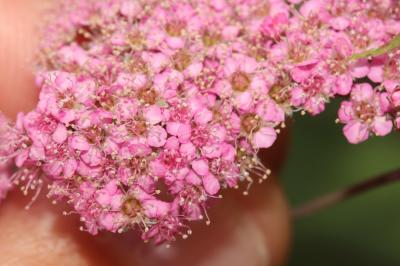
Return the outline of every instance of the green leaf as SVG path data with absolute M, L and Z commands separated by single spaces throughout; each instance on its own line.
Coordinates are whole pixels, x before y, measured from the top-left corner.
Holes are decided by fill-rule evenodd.
M 385 45 L 376 49 L 373 49 L 365 51 L 361 53 L 353 54 L 350 58 L 350 60 L 356 60 L 365 58 L 378 56 L 389 53 L 391 51 L 395 49 L 400 47 L 400 35 L 396 35 L 387 45 Z

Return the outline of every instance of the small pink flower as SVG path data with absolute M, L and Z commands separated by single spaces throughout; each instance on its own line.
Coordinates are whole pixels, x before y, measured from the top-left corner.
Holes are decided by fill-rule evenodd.
M 385 114 L 387 104 L 381 98 L 382 94 L 375 92 L 370 84 L 359 84 L 355 86 L 354 85 L 351 96 L 351 101 L 346 101 L 342 102 L 338 115 L 341 122 L 346 124 L 343 130 L 344 133 L 349 142 L 355 144 L 362 142 L 368 139 L 370 131 L 376 135 L 383 136 L 388 134 L 392 131 L 393 123 L 389 120 L 388 120 Z

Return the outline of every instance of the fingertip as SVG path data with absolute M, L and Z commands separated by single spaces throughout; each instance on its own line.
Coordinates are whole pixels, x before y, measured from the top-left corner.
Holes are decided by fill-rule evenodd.
M 33 68 L 33 62 L 34 52 L 38 39 L 36 34 L 38 17 L 40 14 L 40 1 L 35 1 L 27 0 L 25 1 L 18 0 L 14 1 L 1 1 L 0 16 L 0 110 L 10 117 L 15 117 L 16 113 L 22 111 L 28 111 L 32 109 L 36 103 L 38 92 L 34 85 Z

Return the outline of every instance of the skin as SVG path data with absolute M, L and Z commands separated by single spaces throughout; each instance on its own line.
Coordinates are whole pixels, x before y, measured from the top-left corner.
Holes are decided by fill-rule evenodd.
M 287 203 L 278 180 L 274 174 L 262 185 L 254 184 L 248 197 L 242 195 L 243 190 L 223 192 L 224 199 L 213 201 L 209 214 L 212 222 L 210 226 L 199 222 L 191 225 L 193 235 L 186 240 L 180 239 L 168 248 L 164 246 L 156 247 L 151 244 L 144 244 L 134 231 L 122 235 L 103 233 L 93 236 L 79 230 L 79 218 L 74 214 L 64 217 L 61 212 L 69 206 L 53 205 L 45 198 L 45 191 L 29 211 L 24 210 L 32 195 L 25 197 L 17 190 L 11 192 L 9 196 L 0 206 L 0 260 L 2 265 L 138 265 L 142 266 L 163 265 L 227 266 L 246 265 L 252 266 L 281 265 L 285 263 L 290 243 L 290 221 Z M 0 0 L 0 110 L 13 119 L 18 111 L 29 111 L 34 107 L 37 99 L 38 89 L 34 87 L 32 73 L 29 62 L 36 44 L 35 26 L 40 14 L 40 10 L 48 3 L 36 0 Z M 277 173 L 285 157 L 286 137 L 285 131 L 274 148 L 260 155 L 267 166 Z

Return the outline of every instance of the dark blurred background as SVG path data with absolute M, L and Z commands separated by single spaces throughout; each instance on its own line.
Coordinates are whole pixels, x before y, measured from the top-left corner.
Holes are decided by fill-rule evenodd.
M 315 265 L 334 266 L 340 265 L 385 266 L 400 265 L 400 182 L 377 189 L 323 211 L 301 219 L 294 223 L 294 241 L 289 266 Z M 375 137 L 360 145 L 352 145 L 348 144 L 341 132 L 342 126 L 334 123 L 339 103 L 332 103 L 324 114 L 314 118 L 298 115 L 294 115 L 292 141 L 288 160 L 281 176 L 291 204 L 295 206 L 315 197 L 394 169 L 400 168 L 400 135 L 395 133 L 388 137 L 382 138 Z

